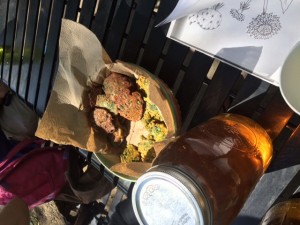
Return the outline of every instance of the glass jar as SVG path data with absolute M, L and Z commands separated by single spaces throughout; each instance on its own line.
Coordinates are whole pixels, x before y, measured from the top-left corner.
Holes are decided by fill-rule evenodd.
M 140 224 L 159 225 L 177 224 L 202 225 L 228 225 L 238 213 L 249 195 L 270 163 L 272 156 L 272 142 L 265 130 L 255 122 L 246 117 L 233 114 L 223 114 L 212 118 L 206 122 L 192 129 L 176 139 L 161 151 L 153 163 L 153 167 L 136 181 L 132 194 L 132 200 L 134 211 Z
M 297 199 L 290 199 L 276 204 L 268 210 L 261 222 L 260 225 L 295 225 L 300 224 L 300 198 L 295 198 Z

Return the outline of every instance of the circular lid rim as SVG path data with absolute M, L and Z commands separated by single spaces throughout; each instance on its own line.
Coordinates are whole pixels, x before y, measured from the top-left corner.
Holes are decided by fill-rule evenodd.
M 203 225 L 206 224 L 205 217 L 203 214 L 206 213 L 200 208 L 202 207 L 198 204 L 198 200 L 196 198 L 190 191 L 183 182 L 169 174 L 161 171 L 149 171 L 141 176 L 137 181 L 134 186 L 132 192 L 132 197 L 131 197 L 133 209 L 135 214 L 138 221 L 141 225 L 147 225 L 145 218 L 142 216 L 140 203 L 139 205 L 138 202 L 138 198 L 137 196 L 138 194 L 144 186 L 143 184 L 147 183 L 150 180 L 156 179 L 160 180 L 164 180 L 170 183 L 184 194 L 188 200 L 188 201 L 192 203 L 192 206 L 197 214 L 199 225 Z

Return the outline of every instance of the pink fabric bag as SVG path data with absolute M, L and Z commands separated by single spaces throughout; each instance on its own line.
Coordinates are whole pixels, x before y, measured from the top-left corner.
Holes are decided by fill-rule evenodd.
M 4 160 L 0 164 L 0 205 L 5 205 L 16 196 L 23 199 L 27 203 L 30 208 L 32 208 L 46 202 L 54 199 L 58 195 L 62 188 L 66 183 L 65 173 L 68 168 L 68 152 L 64 149 L 60 149 L 60 147 L 42 147 L 44 141 L 27 139 L 17 144 L 7 155 Z M 32 146 L 34 146 L 32 150 L 17 158 L 14 157 L 23 150 Z

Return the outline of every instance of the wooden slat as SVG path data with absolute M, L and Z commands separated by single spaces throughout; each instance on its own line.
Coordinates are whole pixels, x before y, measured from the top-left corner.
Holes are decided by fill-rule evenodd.
M 79 8 L 80 0 L 67 0 L 66 10 L 65 14 L 65 18 L 68 19 L 75 21 L 76 21 L 77 17 L 78 10 Z
M 291 199 L 292 198 L 299 198 L 300 196 L 300 169 L 296 174 L 290 181 L 287 185 L 283 190 L 276 200 L 274 201 L 273 205 L 274 205 L 280 202 Z M 298 157 L 299 159 L 299 155 L 298 153 Z
M 293 112 L 288 106 L 285 102 L 281 95 L 280 91 L 278 89 L 271 101 L 267 106 L 267 107 L 263 113 L 257 120 L 257 121 L 268 133 L 272 140 L 274 140 L 279 134 L 286 125 L 293 114 Z
M 292 167 L 290 166 L 300 165 L 300 126 L 298 126 L 294 132 L 292 134 L 287 142 L 285 147 L 280 150 L 276 156 L 275 160 L 273 160 L 267 172 L 270 172 L 285 168 Z
M 137 59 L 139 51 L 140 51 L 145 34 L 147 30 L 148 25 L 151 18 L 154 6 L 155 6 L 156 0 L 148 0 L 146 1 L 140 0 L 137 5 L 132 21 L 130 29 L 128 36 L 126 40 L 126 44 L 121 58 L 122 60 L 134 63 Z
M 242 101 L 252 95 L 252 93 L 256 91 L 264 81 L 263 81 L 256 77 L 251 75 L 247 75 L 247 76 L 243 85 L 239 91 L 238 92 L 236 97 L 233 101 L 231 105 L 232 106 L 234 106 Z
M 51 8 L 52 1 L 46 0 L 42 0 L 40 8 L 39 13 L 38 25 L 37 26 L 34 50 L 32 62 L 32 66 L 29 86 L 27 100 L 30 104 L 35 105 L 40 77 L 40 70 L 42 69 L 42 65 L 43 61 L 46 41 L 47 31 L 49 23 L 49 19 Z
M 91 23 L 94 13 L 94 9 L 96 5 L 97 0 L 84 0 L 83 3 L 82 8 L 80 14 L 79 23 L 80 23 L 89 28 L 90 28 Z
M 173 88 L 173 86 L 178 75 L 180 70 L 189 50 L 189 48 L 178 43 L 172 40 L 161 69 L 158 75 L 170 88 Z
M 105 39 L 103 44 L 108 54 L 111 58 L 113 60 L 114 60 L 118 57 L 123 37 L 128 21 L 133 2 L 132 0 L 121 0 L 119 7 L 118 7 L 108 34 Z
M 39 0 L 30 0 L 30 6 L 28 14 L 28 18 L 26 22 L 27 23 L 26 27 L 26 31 L 24 48 L 22 65 L 20 77 L 20 83 L 23 84 L 19 86 L 18 93 L 21 98 L 24 99 L 26 98 L 28 90 L 28 86 L 30 77 L 29 78 L 31 67 L 31 61 L 33 53 L 36 30 L 39 7 Z
M 58 46 L 62 15 L 63 13 L 64 5 L 63 1 L 59 0 L 54 0 L 53 5 L 53 9 L 51 13 L 51 23 L 49 29 L 49 33 L 47 39 L 47 46 L 45 50 L 45 55 L 42 69 L 41 73 L 40 78 L 39 90 L 37 94 L 38 100 L 37 98 L 36 111 L 40 116 L 44 111 L 48 100 L 48 96 L 50 91 L 50 86 L 52 78 L 55 74 L 56 71 L 55 60 L 58 60 L 57 55 L 57 50 Z
M 185 118 L 188 112 L 189 107 L 190 109 L 191 102 L 194 98 L 199 90 L 212 64 L 213 60 L 212 58 L 204 54 L 197 52 L 195 52 L 187 69 L 185 75 L 179 88 L 177 92 L 176 97 L 179 103 L 181 109 L 182 117 Z
M 251 75 L 248 75 L 245 80 L 245 81 L 242 86 L 238 92 L 236 97 L 233 101 L 230 107 L 227 111 L 227 112 L 232 113 L 236 113 L 241 114 L 245 116 L 252 117 L 255 111 L 259 108 L 259 104 L 265 96 L 270 85 L 270 84 L 267 83 Z
M 10 78 L 10 87 L 13 91 L 17 92 L 17 88 L 19 81 L 20 66 L 21 66 L 23 50 L 24 38 L 25 30 L 26 26 L 26 22 L 28 5 L 28 0 L 23 0 L 23 1 L 19 3 L 18 10 L 17 22 L 14 47 L 13 51 L 14 51 L 12 63 L 12 68 Z
M 289 126 L 297 127 L 300 123 L 300 115 L 299 115 L 295 113 L 294 114 L 289 121 Z
M 3 58 L 2 79 L 6 84 L 9 84 L 9 80 L 13 55 L 13 50 L 15 33 L 16 21 L 17 12 L 18 2 L 17 0 L 10 0 L 9 3 L 8 10 L 6 27 L 5 40 L 5 45 L 3 49 L 3 53 L 4 57 Z
M 166 32 L 169 26 L 169 24 L 167 24 L 160 27 L 152 27 L 152 31 L 150 33 L 140 64 L 143 67 L 153 73 L 155 72 L 161 54 L 166 42 Z M 160 4 L 159 9 L 155 18 L 154 24 L 153 26 L 157 24 L 165 18 L 173 9 L 176 5 L 178 1 L 161 0 Z
M 105 34 L 107 30 L 110 25 L 115 8 L 117 0 L 102 0 L 99 2 L 99 6 L 96 13 L 95 18 L 92 22 L 91 29 L 95 34 L 101 42 L 103 41 Z
M 216 72 L 212 80 L 208 86 L 207 90 L 202 100 L 199 105 L 189 127 L 193 127 L 205 121 L 211 117 L 217 115 L 224 101 L 228 95 L 235 82 L 240 75 L 240 71 L 226 64 L 221 63 L 218 67 Z
M 219 113 L 223 113 L 227 112 L 231 105 L 235 97 L 243 85 L 245 81 L 243 75 L 239 77 L 230 91 L 223 104 L 221 109 Z
M 3 49 L 5 46 L 5 39 L 6 25 L 8 9 L 7 7 L 8 5 L 8 0 L 1 0 L 0 3 L 0 75 L 2 79 L 3 63 L 4 56 L 3 53 Z

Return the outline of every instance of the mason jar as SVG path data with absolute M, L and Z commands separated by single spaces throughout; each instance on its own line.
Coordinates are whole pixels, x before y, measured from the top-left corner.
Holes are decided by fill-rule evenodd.
M 246 117 L 234 114 L 221 114 L 190 130 L 176 139 L 161 151 L 153 163 L 153 167 L 138 179 L 133 189 L 132 196 L 133 209 L 140 224 L 150 225 L 227 225 L 235 218 L 249 195 L 269 165 L 272 157 L 272 142 L 266 131 L 257 123 Z
M 294 198 L 296 199 L 291 199 L 277 203 L 267 211 L 260 224 L 261 225 L 295 225 L 300 224 L 300 198 Z

